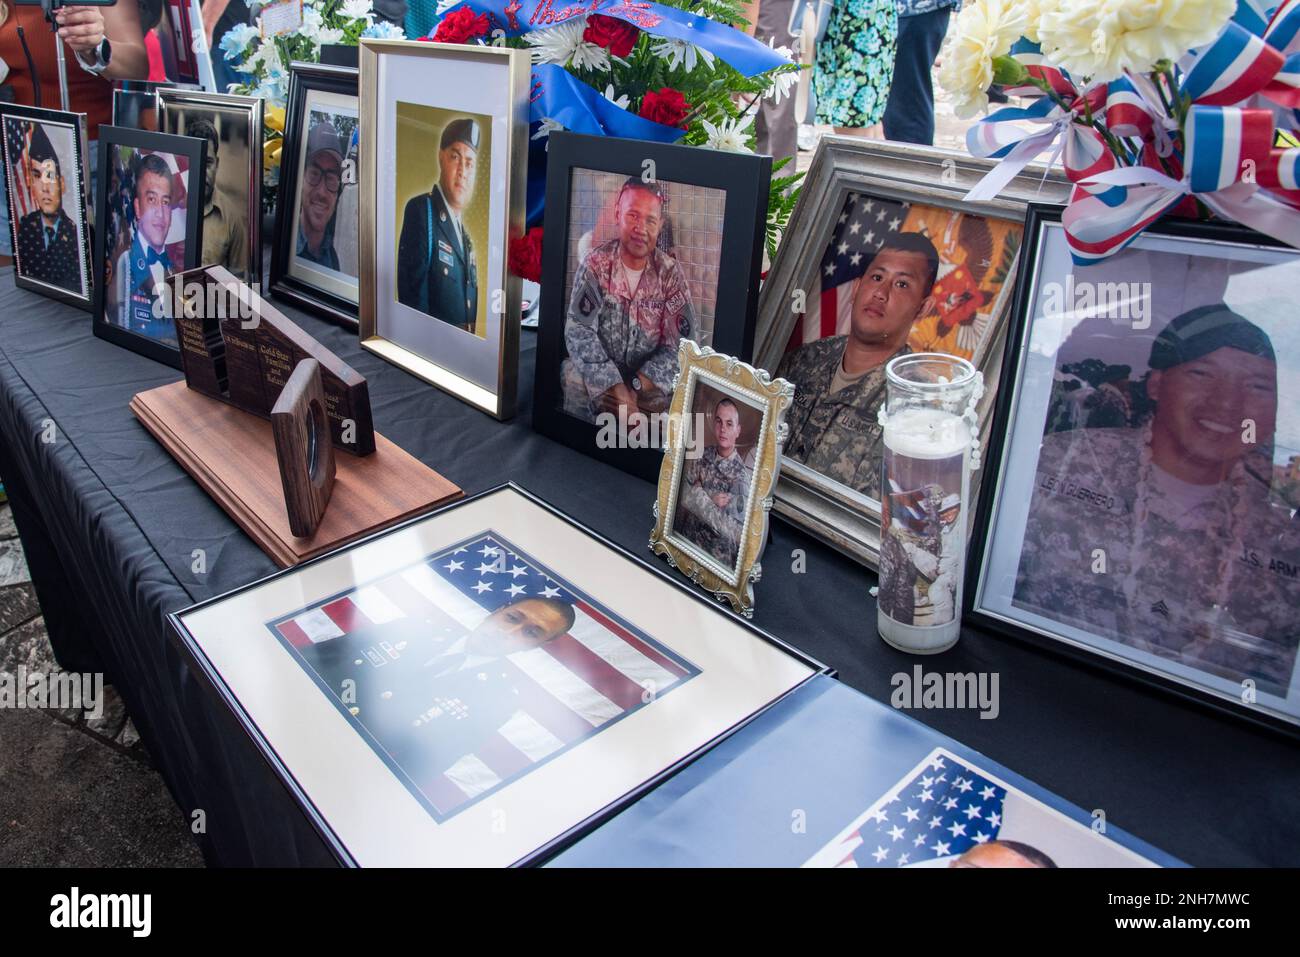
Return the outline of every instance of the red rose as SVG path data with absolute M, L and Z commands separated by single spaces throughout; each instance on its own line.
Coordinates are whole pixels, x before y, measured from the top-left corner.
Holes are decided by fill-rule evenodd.
M 469 7 L 465 6 L 449 13 L 440 21 L 431 37 L 425 37 L 435 42 L 467 43 L 478 37 L 485 36 L 489 33 L 489 20 L 486 13 L 475 15 Z
M 587 25 L 583 34 L 583 40 L 608 49 L 611 54 L 617 57 L 625 57 L 631 52 L 641 32 L 637 27 L 621 19 L 599 14 L 593 14 L 588 17 Z
M 690 108 L 681 92 L 668 87 L 664 87 L 657 91 L 649 91 L 644 95 L 639 113 L 641 117 L 669 126 L 680 127 Z
M 528 230 L 526 235 L 510 239 L 508 246 L 508 264 L 510 272 L 522 278 L 537 282 L 541 281 L 541 267 L 543 227 L 537 226 Z

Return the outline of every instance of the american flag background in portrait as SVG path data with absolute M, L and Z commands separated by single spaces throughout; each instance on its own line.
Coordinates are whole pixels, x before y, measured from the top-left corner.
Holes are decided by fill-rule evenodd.
M 35 203 L 29 189 L 23 166 L 30 135 L 32 122 L 14 117 L 6 117 L 4 121 L 8 162 L 7 172 L 11 202 L 11 213 L 15 228 L 20 220 L 35 208 Z
M 940 259 L 934 290 L 935 307 L 917 319 L 907 344 L 915 351 L 939 351 L 970 359 L 988 328 L 993 313 L 1010 291 L 1008 280 L 1015 262 L 1022 230 L 1021 224 L 860 193 L 850 193 L 836 221 L 832 235 L 821 261 L 815 287 L 807 289 L 804 313 L 786 348 L 790 350 L 825 337 L 849 333 L 855 284 L 890 237 L 902 233 L 923 233 L 933 242 Z
M 1038 866 L 1077 867 L 1155 867 L 1154 862 L 1014 786 L 939 746 L 803 866 L 815 867 L 947 867 L 972 848 L 995 841 L 1017 849 L 1017 855 L 1032 857 Z
M 404 767 L 411 788 L 440 819 L 518 777 L 565 749 L 596 734 L 701 672 L 698 668 L 606 610 L 495 533 L 485 532 L 402 570 L 269 623 L 272 632 L 293 649 L 303 649 L 401 619 L 418 622 L 438 641 L 453 641 L 471 632 L 496 610 L 531 597 L 558 599 L 574 607 L 575 623 L 560 636 L 492 663 L 508 677 L 514 711 L 473 753 L 463 755 L 445 771 L 431 773 Z
M 164 160 L 172 176 L 171 193 L 172 216 L 166 240 L 167 252 L 173 263 L 183 263 L 187 226 L 187 216 L 189 161 L 188 157 L 161 151 L 140 150 L 124 145 L 117 145 L 114 151 L 112 184 L 116 188 L 110 189 L 108 207 L 108 227 L 110 237 L 118 237 L 109 254 L 110 264 L 115 263 L 117 259 L 131 244 L 135 221 L 134 204 L 135 182 L 138 165 L 148 153 L 155 152 Z

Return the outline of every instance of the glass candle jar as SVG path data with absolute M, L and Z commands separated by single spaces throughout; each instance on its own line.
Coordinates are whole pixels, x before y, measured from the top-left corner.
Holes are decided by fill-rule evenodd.
M 886 400 L 880 416 L 883 426 L 881 505 L 882 510 L 878 600 L 878 627 L 881 638 L 900 650 L 916 653 L 937 653 L 953 646 L 959 638 L 969 500 L 969 475 L 979 442 L 975 406 L 983 390 L 982 377 L 969 361 L 945 354 L 919 353 L 897 357 L 886 365 Z

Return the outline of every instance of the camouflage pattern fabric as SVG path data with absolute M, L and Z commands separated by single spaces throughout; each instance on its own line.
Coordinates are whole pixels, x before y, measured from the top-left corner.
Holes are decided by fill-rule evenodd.
M 1240 493 L 1228 481 L 1215 487 L 1191 507 L 1162 490 L 1162 481 L 1148 482 L 1146 528 L 1137 534 L 1135 513 L 1144 439 L 1143 429 L 1080 429 L 1047 435 L 1043 439 L 1013 597 L 1017 606 L 1231 680 L 1255 679 L 1259 689 L 1282 695 L 1289 683 L 1300 633 L 1296 611 L 1300 604 L 1300 530 L 1287 512 L 1269 504 L 1264 483 L 1249 477 Z M 1225 608 L 1215 609 L 1212 596 L 1224 589 L 1219 577 L 1226 568 Z M 1249 497 L 1233 518 L 1233 503 L 1239 493 Z M 1141 539 L 1140 554 L 1134 554 L 1134 542 Z
M 832 394 L 830 390 L 835 373 L 842 360 L 847 334 L 818 340 L 787 354 L 780 364 L 776 374 L 795 384 L 794 402 L 786 417 L 790 432 L 784 456 L 872 498 L 880 499 L 882 426 L 878 423 L 878 412 L 884 403 L 886 388 L 885 363 L 867 373 L 861 380 Z M 905 345 L 895 356 L 910 352 Z
M 669 395 L 678 370 L 677 350 L 680 340 L 697 336 L 696 319 L 685 277 L 677 261 L 656 247 L 634 290 L 629 289 L 625 271 L 619 263 L 619 240 L 612 240 L 591 251 L 576 272 L 566 316 L 565 341 L 569 357 L 563 374 L 566 410 L 592 421 L 600 395 L 620 384 L 628 384 L 640 372 L 658 388 Z
M 675 531 L 729 568 L 734 567 L 738 556 L 746 511 L 746 497 L 750 473 L 739 453 L 733 450 L 731 456 L 721 457 L 717 446 L 708 446 L 698 458 L 686 461 L 678 504 Z M 711 497 L 720 493 L 731 495 L 727 505 L 719 507 Z

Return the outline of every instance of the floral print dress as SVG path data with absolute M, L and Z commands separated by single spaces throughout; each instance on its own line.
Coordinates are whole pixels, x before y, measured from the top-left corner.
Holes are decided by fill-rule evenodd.
M 836 0 L 824 38 L 818 43 L 813 81 L 816 98 L 816 116 L 818 123 L 845 128 L 870 127 L 881 121 L 885 109 L 893 72 L 898 25 L 895 0 Z

